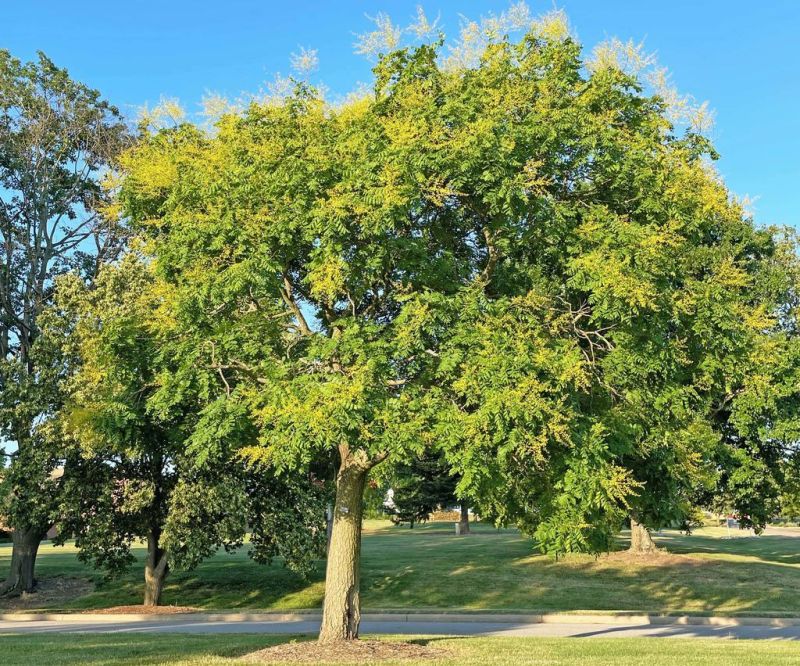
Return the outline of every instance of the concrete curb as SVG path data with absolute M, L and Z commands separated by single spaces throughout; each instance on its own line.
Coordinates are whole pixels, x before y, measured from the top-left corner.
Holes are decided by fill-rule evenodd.
M 362 621 L 369 622 L 462 623 L 485 623 L 515 625 L 542 624 L 666 625 L 722 626 L 764 626 L 781 627 L 800 626 L 800 617 L 736 617 L 618 613 L 600 614 L 583 613 L 579 614 L 549 613 L 538 614 L 484 613 L 430 613 L 386 612 L 380 611 L 362 614 Z M 134 622 L 176 623 L 227 623 L 320 621 L 321 613 L 317 611 L 283 613 L 262 613 L 256 612 L 152 614 L 54 613 L 0 613 L 0 622 L 54 622 L 62 624 L 106 624 Z

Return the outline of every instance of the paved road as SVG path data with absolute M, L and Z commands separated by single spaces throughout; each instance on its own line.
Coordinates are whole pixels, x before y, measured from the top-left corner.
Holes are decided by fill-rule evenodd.
M 714 626 L 626 624 L 569 624 L 565 623 L 525 624 L 471 622 L 363 621 L 361 627 L 362 634 L 464 635 L 607 638 L 640 637 L 674 637 L 800 640 L 800 626 L 779 627 L 767 626 Z M 157 632 L 199 634 L 212 633 L 252 633 L 313 634 L 318 631 L 320 621 L 248 621 L 234 622 L 177 620 L 138 621 L 67 623 L 48 621 L 24 622 L 0 621 L 0 634 L 30 634 L 44 632 L 71 632 L 130 633 Z

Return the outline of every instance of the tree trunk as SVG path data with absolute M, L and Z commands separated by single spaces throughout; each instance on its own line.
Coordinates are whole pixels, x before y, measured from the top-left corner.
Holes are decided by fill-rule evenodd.
M 466 500 L 461 499 L 460 514 L 459 535 L 465 535 L 470 533 L 469 514 L 469 507 Z
M 30 527 L 22 529 L 15 529 L 12 534 L 12 551 L 10 572 L 7 579 L 0 587 L 0 595 L 11 596 L 18 596 L 23 593 L 29 593 L 33 591 L 36 585 L 34 573 L 38 549 L 46 531 L 35 527 Z
M 629 552 L 639 554 L 643 554 L 657 552 L 658 549 L 652 538 L 649 529 L 631 517 L 631 539 Z
M 352 454 L 344 447 L 341 453 L 341 461 L 336 481 L 336 497 L 334 510 L 332 534 L 327 561 L 323 616 L 319 637 L 319 642 L 332 642 L 358 639 L 360 617 L 360 561 L 363 497 L 368 473 L 372 465 L 362 450 Z
M 159 605 L 161 595 L 164 583 L 169 571 L 166 551 L 162 549 L 158 546 L 160 535 L 160 530 L 153 530 L 148 537 L 148 551 L 145 569 L 145 579 L 144 598 L 143 605 L 149 607 L 154 607 Z

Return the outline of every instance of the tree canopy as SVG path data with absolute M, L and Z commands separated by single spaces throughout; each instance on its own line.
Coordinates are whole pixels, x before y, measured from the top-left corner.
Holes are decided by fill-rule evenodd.
M 769 360 L 776 349 L 793 349 L 796 269 L 794 240 L 758 227 L 712 169 L 716 153 L 702 130 L 701 112 L 685 123 L 675 115 L 675 100 L 643 75 L 635 48 L 615 43 L 587 58 L 558 15 L 532 24 L 518 41 L 507 36 L 501 24 L 478 27 L 478 48 L 446 58 L 443 41 L 388 49 L 377 59 L 373 89 L 334 106 L 309 84 L 295 80 L 286 95 L 222 114 L 211 133 L 186 122 L 143 128 L 139 143 L 123 157 L 120 205 L 141 238 L 161 294 L 157 322 L 173 370 L 159 379 L 155 399 L 167 410 L 200 381 L 203 386 L 199 415 L 187 434 L 188 449 L 202 462 L 231 454 L 278 471 L 305 472 L 338 456 L 337 495 L 328 561 L 322 640 L 354 638 L 359 630 L 358 571 L 363 491 L 372 468 L 441 447 L 460 481 L 458 491 L 499 524 L 517 523 L 551 553 L 606 550 L 626 518 L 645 529 L 688 520 L 697 506 L 725 494 L 758 528 L 769 514 L 772 479 L 763 475 L 794 437 L 796 386 L 792 362 Z
M 309 478 L 289 478 L 262 472 L 231 457 L 199 461 L 187 445 L 205 389 L 199 372 L 195 384 L 184 384 L 180 399 L 164 402 L 160 387 L 174 372 L 168 341 L 160 337 L 159 314 L 163 298 L 151 268 L 133 251 L 115 265 L 105 265 L 91 288 L 74 279 L 60 281 L 56 306 L 48 318 L 53 324 L 48 336 L 64 340 L 71 373 L 64 383 L 65 401 L 57 420 L 67 461 L 59 514 L 59 542 L 74 537 L 81 559 L 93 562 L 113 576 L 135 562 L 131 549 L 138 540 L 147 542 L 144 605 L 157 605 L 166 576 L 175 568 L 191 569 L 222 547 L 232 549 L 241 546 L 248 527 L 252 528 L 251 557 L 267 563 L 280 554 L 288 566 L 306 575 L 325 543 L 321 492 Z
M 5 443 L 0 452 L 9 463 L 1 488 L 3 516 L 13 528 L 14 550 L 11 571 L 0 592 L 17 593 L 33 590 L 36 551 L 51 522 L 61 482 L 52 474 L 59 461 L 56 443 L 47 441 L 47 428 L 42 427 L 60 406 L 60 380 L 65 370 L 54 354 L 58 345 L 39 351 L 34 349 L 42 331 L 38 319 L 52 301 L 55 277 L 70 272 L 90 281 L 103 261 L 113 258 L 120 246 L 121 231 L 114 216 L 102 215 L 113 194 L 100 184 L 119 151 L 128 144 L 128 132 L 118 110 L 87 86 L 73 80 L 41 52 L 36 62 L 23 63 L 0 49 L 0 256 L 0 432 Z

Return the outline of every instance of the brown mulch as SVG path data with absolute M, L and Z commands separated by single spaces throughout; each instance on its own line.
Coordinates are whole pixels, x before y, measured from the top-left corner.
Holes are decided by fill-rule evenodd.
M 0 611 L 23 611 L 48 607 L 55 607 L 91 592 L 95 588 L 92 582 L 81 578 L 59 577 L 38 579 L 35 591 L 31 593 L 23 593 L 19 596 L 13 597 L 0 597 Z
M 399 661 L 443 658 L 450 655 L 448 651 L 417 643 L 390 641 L 357 640 L 332 643 L 319 643 L 315 641 L 304 641 L 284 643 L 242 656 L 242 661 L 273 663 L 313 663 L 317 664 L 334 663 L 350 663 L 367 664 L 387 660 Z
M 716 564 L 710 560 L 691 556 L 671 553 L 663 549 L 644 553 L 633 553 L 627 550 L 608 553 L 597 556 L 597 563 L 608 563 L 648 565 L 667 566 L 707 566 Z
M 81 612 L 92 614 L 134 614 L 165 615 L 197 612 L 201 609 L 185 606 L 155 606 L 129 605 L 120 606 L 98 609 L 91 609 Z
M 432 522 L 460 522 L 461 515 L 459 511 L 434 511 L 430 516 L 429 520 Z

